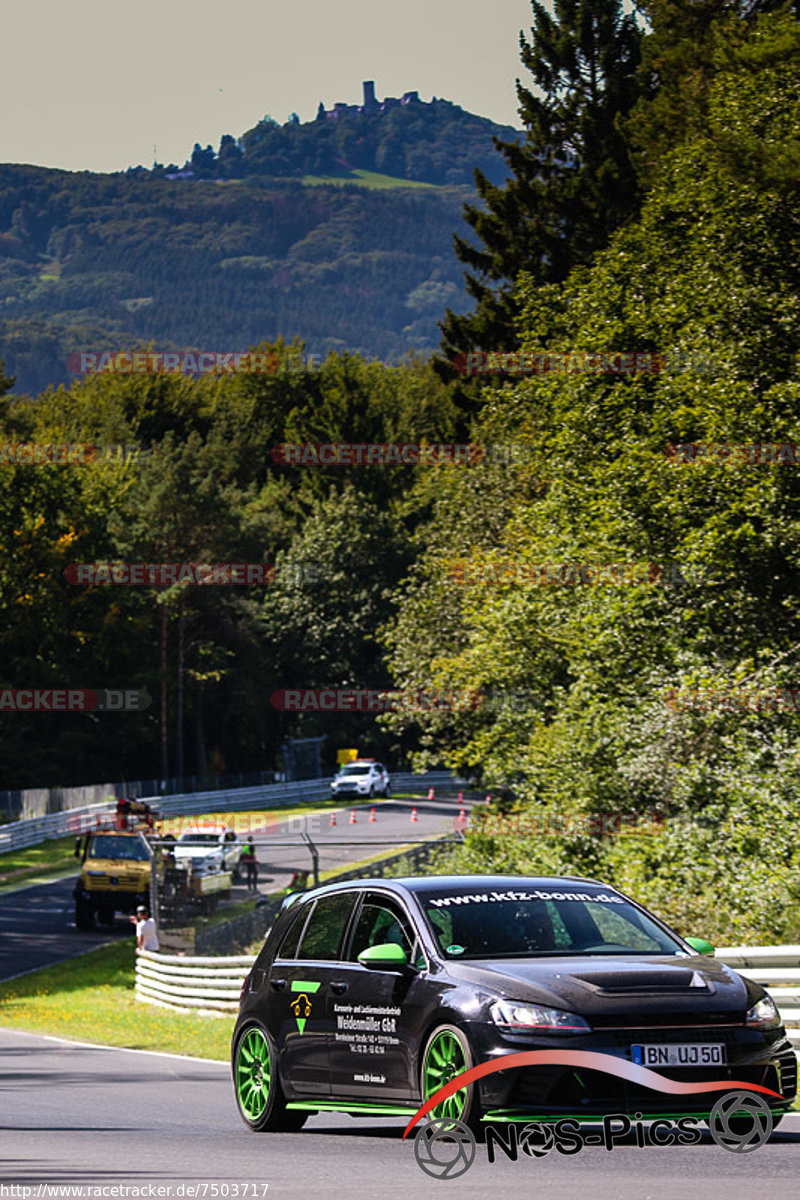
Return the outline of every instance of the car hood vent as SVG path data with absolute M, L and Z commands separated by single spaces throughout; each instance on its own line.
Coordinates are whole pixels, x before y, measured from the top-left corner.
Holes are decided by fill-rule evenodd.
M 690 969 L 656 969 L 630 970 L 623 972 L 594 971 L 573 975 L 573 979 L 594 991 L 606 995 L 620 995 L 640 992 L 655 993 L 672 993 L 695 989 L 713 991 L 713 984 L 698 971 Z

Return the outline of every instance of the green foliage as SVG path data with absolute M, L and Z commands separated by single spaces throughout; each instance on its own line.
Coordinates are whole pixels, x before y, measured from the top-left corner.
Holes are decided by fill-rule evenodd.
M 1 166 L 0 171 L 0 305 L 4 314 L 0 350 L 20 392 L 36 393 L 72 379 L 66 360 L 78 352 L 117 351 L 152 344 L 156 350 L 238 351 L 264 339 L 304 337 L 309 354 L 348 349 L 399 362 L 410 352 L 432 352 L 438 339 L 436 322 L 448 303 L 456 309 L 464 302 L 459 267 L 449 244 L 467 189 L 459 187 L 365 187 L 363 175 L 340 186 L 249 178 L 235 183 L 78 174 L 25 166 Z M 439 302 L 417 306 L 420 287 L 426 288 Z M 43 262 L 54 279 L 41 281 Z
M 795 818 L 797 797 L 796 712 L 790 708 L 685 710 L 665 702 L 673 690 L 774 692 L 797 686 L 798 471 L 796 467 L 704 459 L 683 466 L 665 452 L 675 442 L 792 443 L 798 442 L 798 196 L 789 167 L 800 92 L 797 59 L 784 51 L 799 38 L 793 20 L 777 13 L 755 21 L 745 50 L 717 55 L 704 129 L 665 157 L 638 221 L 619 231 L 590 267 L 576 270 L 561 284 L 542 285 L 535 274 L 521 276 L 517 293 L 524 350 L 635 351 L 704 355 L 709 368 L 620 375 L 542 375 L 488 392 L 472 437 L 479 441 L 523 441 L 530 461 L 507 470 L 501 487 L 490 474 L 444 476 L 436 507 L 419 534 L 420 559 L 387 638 L 393 670 L 405 685 L 480 690 L 486 702 L 471 711 L 419 715 L 423 762 L 446 761 L 487 781 L 511 783 L 524 810 L 535 814 L 658 812 L 668 820 L 664 836 L 614 845 L 599 837 L 470 843 L 477 862 L 522 870 L 553 868 L 609 874 L 647 900 L 655 898 L 685 929 L 693 914 L 712 937 L 781 936 L 797 928 Z M 656 563 L 666 572 L 630 585 L 551 584 L 455 582 L 450 567 L 459 558 L 482 570 L 504 565 Z M 750 149 L 756 136 L 779 167 L 765 176 Z M 409 723 L 401 713 L 388 719 L 397 732 Z

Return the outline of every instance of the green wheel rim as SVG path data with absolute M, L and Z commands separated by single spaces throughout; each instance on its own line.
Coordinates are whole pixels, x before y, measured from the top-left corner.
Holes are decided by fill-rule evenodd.
M 265 1110 L 269 1094 L 271 1078 L 271 1057 L 268 1043 L 263 1031 L 256 1027 L 252 1027 L 241 1037 L 237 1050 L 235 1064 L 235 1084 L 238 1103 L 247 1120 L 254 1121 L 261 1117 Z
M 426 1102 L 436 1091 L 466 1069 L 466 1061 L 463 1048 L 457 1037 L 450 1031 L 444 1030 L 433 1037 L 428 1047 L 423 1067 L 423 1098 Z M 461 1089 L 437 1105 L 429 1114 L 430 1119 L 438 1119 L 448 1117 L 456 1120 L 461 1118 L 466 1108 L 467 1094 L 466 1089 Z

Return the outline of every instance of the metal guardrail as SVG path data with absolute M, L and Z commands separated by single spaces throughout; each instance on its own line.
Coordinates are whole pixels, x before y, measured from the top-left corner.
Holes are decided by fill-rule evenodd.
M 136 1000 L 141 1002 L 182 1011 L 194 1011 L 216 1016 L 236 1013 L 242 983 L 255 960 L 255 956 L 232 956 L 211 958 L 170 956 L 150 951 L 137 951 L 135 978 Z
M 236 1013 L 242 983 L 257 956 L 211 957 L 175 957 L 140 950 L 136 963 L 136 1000 L 179 1010 L 198 1011 L 217 1016 Z M 768 946 L 764 947 L 722 947 L 716 949 L 716 957 L 750 979 L 764 983 L 779 1007 L 795 1050 L 800 1054 L 800 1008 L 785 1007 L 784 1001 L 796 1001 L 800 995 L 800 988 L 791 985 L 800 982 L 800 946 Z M 763 963 L 793 963 L 793 967 L 750 967 L 749 963 L 756 959 Z M 746 960 L 747 965 L 740 965 L 740 960 Z
M 167 796 L 140 797 L 161 814 L 169 816 L 287 807 L 302 801 L 327 799 L 330 795 L 330 775 L 321 779 Z M 115 812 L 115 802 L 59 811 L 40 818 L 32 818 L 0 826 L 0 853 L 14 850 L 72 834 L 76 835 L 92 827 L 97 819 Z M 411 788 L 441 787 L 454 782 L 450 772 L 438 771 L 420 775 L 401 773 L 391 775 L 392 789 L 396 791 Z M 367 798 L 357 798 L 359 803 Z

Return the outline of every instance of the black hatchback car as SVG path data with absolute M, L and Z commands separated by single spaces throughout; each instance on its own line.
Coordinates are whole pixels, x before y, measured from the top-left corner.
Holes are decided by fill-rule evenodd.
M 299 1129 L 310 1113 L 332 1110 L 358 1115 L 413 1115 L 425 1101 L 462 1071 L 524 1051 L 558 1051 L 547 1065 L 498 1067 L 437 1104 L 428 1116 L 457 1118 L 475 1127 L 480 1120 L 593 1118 L 609 1113 L 707 1116 L 727 1081 L 764 1087 L 781 1097 L 766 1096 L 777 1121 L 796 1097 L 797 1063 L 774 1003 L 763 989 L 714 959 L 710 944 L 681 938 L 646 910 L 610 886 L 589 879 L 457 876 L 348 881 L 288 897 L 244 985 L 232 1043 L 233 1086 L 242 1118 L 253 1131 Z M 699 1093 L 653 1088 L 660 1078 L 682 1084 L 719 1083 L 721 1090 Z M 600 1052 L 588 1068 L 565 1050 Z

